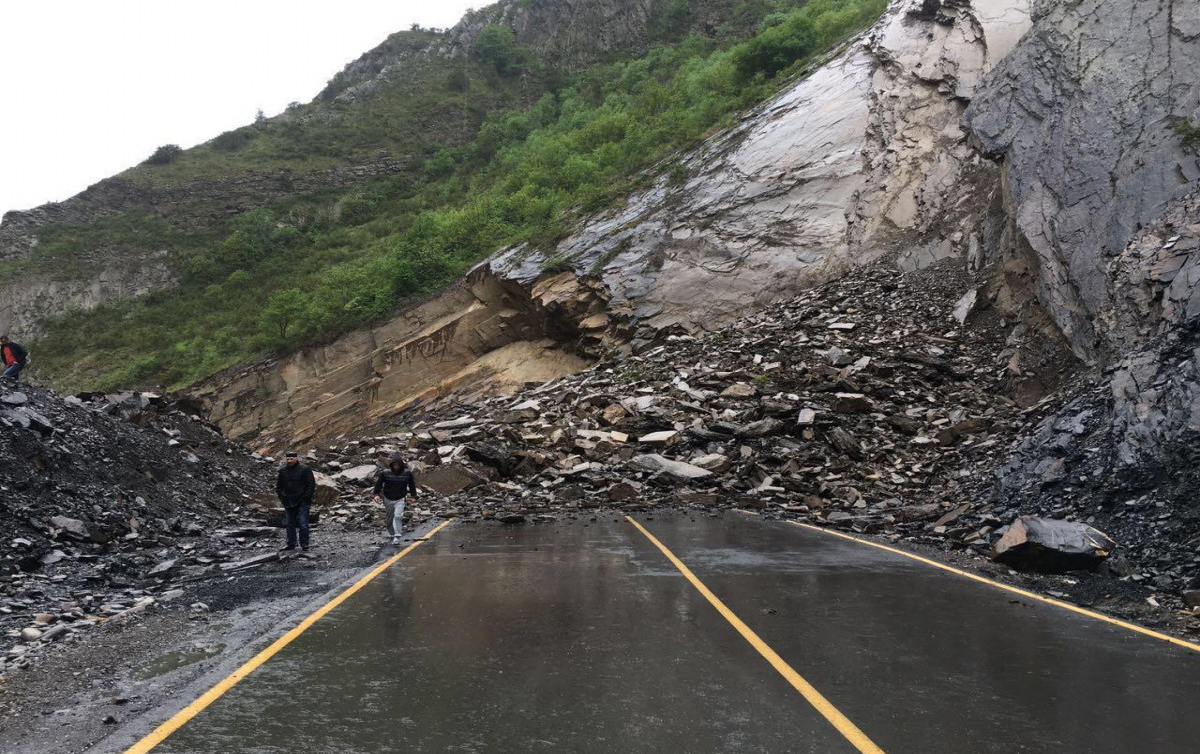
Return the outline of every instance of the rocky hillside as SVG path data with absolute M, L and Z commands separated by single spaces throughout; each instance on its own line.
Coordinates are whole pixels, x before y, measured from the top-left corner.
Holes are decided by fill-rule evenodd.
M 776 74 L 873 20 L 884 0 L 821 0 L 808 12 L 800 0 L 736 3 L 731 0 L 647 0 L 638 2 L 506 1 L 469 14 L 453 29 L 400 31 L 339 73 L 314 101 L 223 134 L 191 150 L 160 148 L 143 164 L 99 183 L 65 202 L 7 214 L 0 226 L 0 330 L 46 339 L 39 364 L 46 378 L 74 388 L 147 383 L 185 384 L 226 366 L 345 332 L 356 325 L 379 320 L 399 304 L 444 286 L 489 253 L 513 240 L 546 238 L 558 233 L 559 216 L 582 204 L 600 204 L 645 166 L 767 95 Z M 815 38 L 780 35 L 769 55 L 731 68 L 723 56 L 757 32 L 764 18 L 786 19 L 805 12 L 805 34 L 822 24 Z M 322 289 L 282 323 L 262 321 L 256 300 L 235 295 L 249 287 L 258 292 Z M 90 329 L 121 355 L 125 368 L 93 359 L 73 336 L 81 311 L 91 311 Z M 665 119 L 659 128 L 626 139 L 629 119 L 641 112 Z M 521 160 L 544 161 L 545 174 L 531 176 L 513 166 Z M 194 340 L 220 330 L 221 346 L 207 354 Z M 476 209 L 470 205 L 497 183 L 494 195 Z
M 222 574 L 221 564 L 236 562 L 242 543 L 235 541 L 228 528 L 248 506 L 250 496 L 270 488 L 270 467 L 224 439 L 184 405 L 170 403 L 159 396 L 144 393 L 94 394 L 62 399 L 37 387 L 0 387 L 0 513 L 5 531 L 0 543 L 0 631 L 20 639 L 0 656 L 0 673 L 7 663 L 19 667 L 38 648 L 82 631 L 110 617 L 182 594 L 167 594 L 163 584 L 191 564 L 207 565 Z

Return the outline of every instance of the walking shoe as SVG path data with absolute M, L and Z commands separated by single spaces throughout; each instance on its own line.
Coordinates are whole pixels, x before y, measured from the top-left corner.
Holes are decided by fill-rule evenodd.
M 396 545 L 401 544 L 402 540 L 403 539 L 399 536 L 393 536 L 391 540 L 391 545 Z
M 288 545 L 282 548 L 281 547 L 281 551 L 288 551 L 296 549 L 296 545 Z

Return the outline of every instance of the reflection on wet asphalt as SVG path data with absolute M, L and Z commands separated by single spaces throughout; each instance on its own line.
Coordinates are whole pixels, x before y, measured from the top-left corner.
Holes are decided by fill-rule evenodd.
M 855 751 L 709 607 L 648 542 L 621 519 L 610 515 L 598 521 L 515 527 L 461 524 L 445 529 L 319 623 L 162 744 L 155 752 L 288 752 L 361 754 L 380 752 L 804 752 L 836 754 Z
M 154 750 L 166 754 L 293 752 L 363 754 L 381 752 L 806 752 L 836 754 L 855 751 L 732 628 L 633 526 L 608 513 L 598 520 L 528 526 L 458 523 L 439 533 L 325 618 Z M 744 621 L 889 754 L 984 754 L 992 752 L 1192 753 L 1200 749 L 1200 655 L 1039 603 L 1034 604 L 894 555 L 783 524 L 732 515 L 721 518 L 673 514 L 642 521 Z

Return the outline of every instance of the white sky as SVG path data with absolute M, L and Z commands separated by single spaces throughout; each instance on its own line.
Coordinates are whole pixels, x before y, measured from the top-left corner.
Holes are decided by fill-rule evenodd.
M 175 143 L 188 147 L 253 120 L 257 108 L 272 116 L 293 101 L 309 102 L 344 65 L 411 23 L 440 28 L 454 25 L 468 7 L 488 5 L 488 0 L 39 0 L 28 2 L 0 1 L 0 213 L 66 199 L 95 182 L 142 161 L 160 144 Z

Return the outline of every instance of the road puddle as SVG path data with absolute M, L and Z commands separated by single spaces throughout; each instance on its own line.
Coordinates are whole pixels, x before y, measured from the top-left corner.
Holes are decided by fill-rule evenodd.
M 225 649 L 225 644 L 214 644 L 210 645 L 202 645 L 165 654 L 157 658 L 140 670 L 133 676 L 134 680 L 141 681 L 149 680 L 216 655 Z

